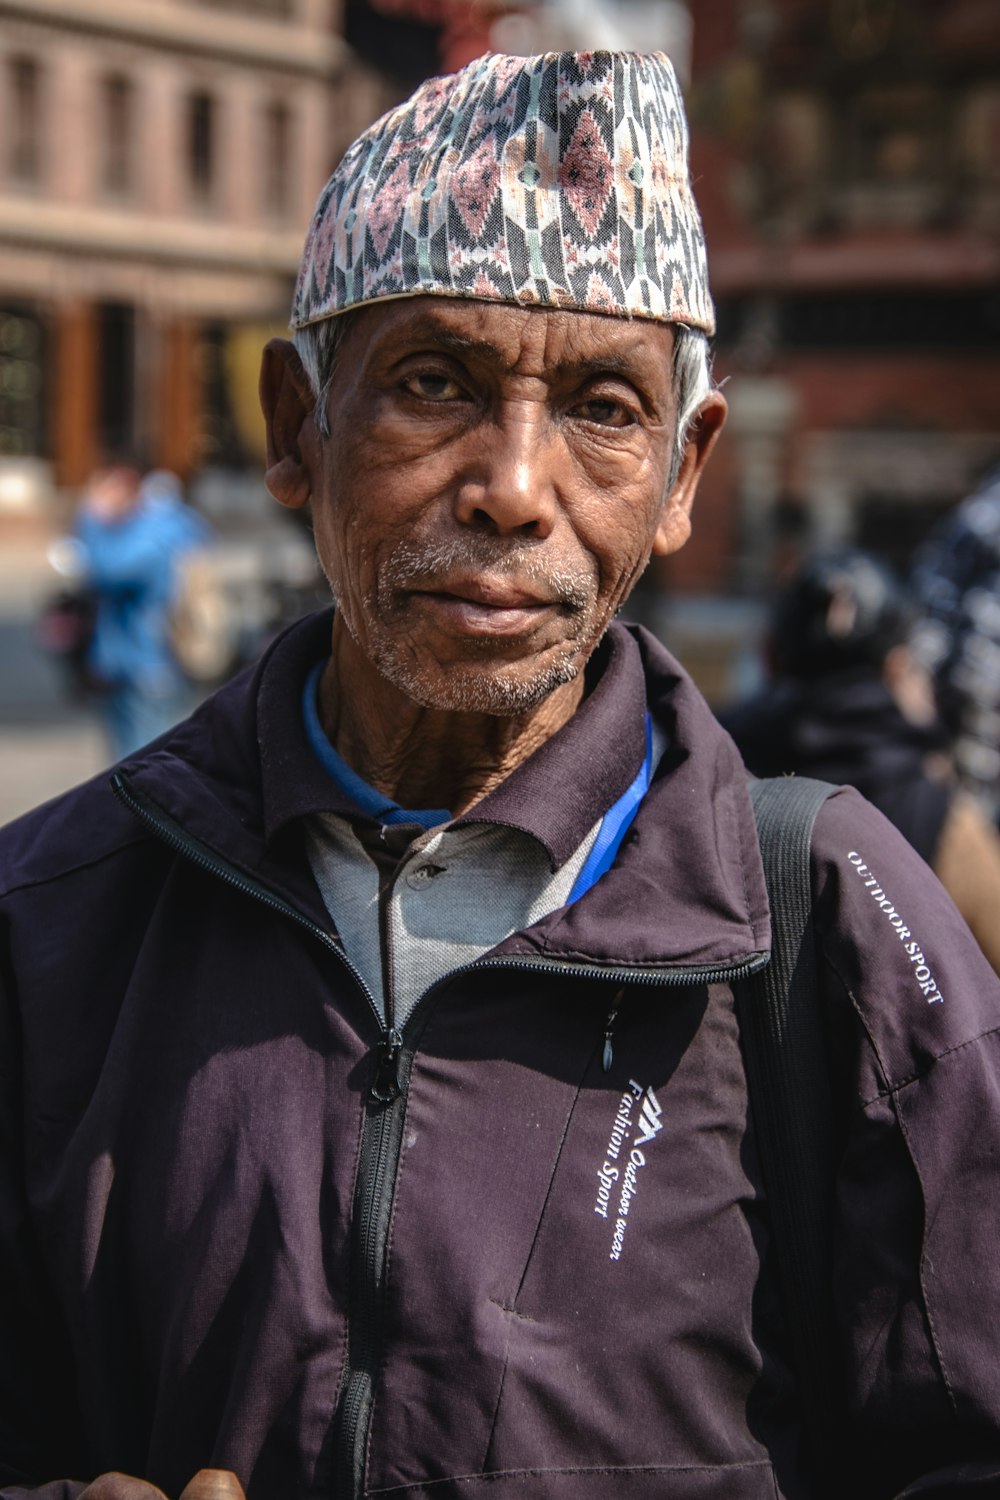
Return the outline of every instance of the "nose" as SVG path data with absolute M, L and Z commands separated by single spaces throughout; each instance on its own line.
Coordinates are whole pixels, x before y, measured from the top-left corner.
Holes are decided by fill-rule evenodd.
M 527 403 L 500 412 L 488 428 L 479 427 L 471 437 L 472 447 L 467 467 L 460 480 L 456 494 L 455 515 L 462 524 L 497 535 L 516 535 L 541 540 L 552 531 L 557 507 L 556 471 L 558 460 L 558 442 L 545 413 L 530 410 Z

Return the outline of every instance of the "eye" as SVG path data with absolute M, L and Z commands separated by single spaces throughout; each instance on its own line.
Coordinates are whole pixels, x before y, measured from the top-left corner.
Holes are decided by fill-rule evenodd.
M 576 412 L 586 421 L 606 427 L 624 427 L 633 424 L 636 420 L 636 414 L 630 407 L 620 400 L 610 397 L 593 396 L 577 405 Z
M 438 402 L 446 402 L 461 399 L 464 393 L 458 382 L 445 372 L 427 370 L 415 372 L 407 375 L 402 382 L 403 388 L 413 395 L 425 401 Z

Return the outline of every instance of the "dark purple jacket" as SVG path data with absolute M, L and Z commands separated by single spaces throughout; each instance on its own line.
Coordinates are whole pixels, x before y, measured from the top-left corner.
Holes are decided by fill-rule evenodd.
M 108 1468 L 148 1477 L 174 1496 L 200 1466 L 235 1469 L 252 1500 L 364 1496 L 756 1500 L 806 1497 L 795 1392 L 733 1008 L 733 984 L 769 947 L 768 909 L 743 771 L 735 749 L 677 666 L 648 636 L 613 627 L 578 715 L 470 815 L 523 826 L 559 859 L 633 778 L 643 755 L 643 702 L 664 726 L 670 746 L 613 869 L 590 891 L 431 990 L 391 1048 L 338 943 L 302 852 L 303 815 L 337 802 L 300 725 L 300 684 L 329 641 L 327 616 L 293 627 L 257 669 L 225 688 L 182 726 L 123 767 L 11 825 L 0 840 L 0 1337 L 0 1495 L 68 1500 Z M 850 790 L 822 807 L 815 839 L 815 905 L 840 1142 L 832 1293 L 837 1315 L 843 1489 L 853 1499 L 1000 1492 L 1000 1298 L 997 1239 L 1000 1094 L 999 984 L 933 876 L 890 825 Z

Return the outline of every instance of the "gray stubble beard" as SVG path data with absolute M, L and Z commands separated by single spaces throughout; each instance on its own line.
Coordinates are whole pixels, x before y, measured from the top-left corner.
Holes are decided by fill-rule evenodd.
M 554 690 L 575 680 L 587 660 L 573 638 L 551 654 L 546 652 L 537 672 L 522 676 L 524 660 L 498 666 L 493 672 L 457 664 L 432 676 L 420 667 L 402 638 L 380 626 L 390 607 L 384 602 L 416 586 L 444 578 L 457 568 L 517 577 L 521 581 L 543 585 L 545 596 L 555 599 L 564 612 L 584 627 L 587 608 L 596 601 L 598 581 L 594 570 L 552 568 L 539 557 L 534 546 L 517 546 L 487 535 L 471 535 L 440 544 L 424 545 L 407 540 L 398 544 L 382 562 L 374 588 L 363 596 L 370 627 L 369 640 L 363 644 L 347 612 L 340 615 L 346 628 L 382 676 L 418 705 L 439 710 L 514 718 L 537 707 Z M 492 650 L 492 642 L 481 643 L 484 656 Z

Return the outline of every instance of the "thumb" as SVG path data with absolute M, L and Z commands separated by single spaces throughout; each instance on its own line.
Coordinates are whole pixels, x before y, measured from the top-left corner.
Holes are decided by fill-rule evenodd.
M 228 1470 L 210 1469 L 202 1469 L 192 1478 L 183 1491 L 178 1500 L 246 1500 L 244 1489 L 235 1474 Z

